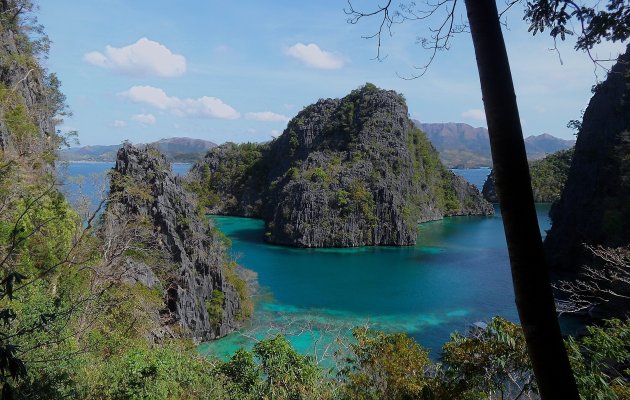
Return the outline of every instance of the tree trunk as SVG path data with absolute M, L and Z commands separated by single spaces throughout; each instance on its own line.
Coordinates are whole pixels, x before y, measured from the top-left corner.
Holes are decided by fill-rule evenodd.
M 559 328 L 548 270 L 545 259 L 542 241 L 538 224 L 521 126 L 511 74 L 495 1 L 491 0 L 465 0 L 477 62 L 490 139 L 496 186 L 503 219 L 504 230 L 507 241 L 517 308 L 541 397 L 545 400 L 577 400 L 579 397 Z

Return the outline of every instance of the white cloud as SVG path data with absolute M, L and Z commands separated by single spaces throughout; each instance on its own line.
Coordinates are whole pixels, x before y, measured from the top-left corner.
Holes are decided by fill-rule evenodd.
M 109 69 L 129 75 L 142 77 L 146 76 L 173 77 L 182 75 L 186 70 L 186 60 L 184 56 L 172 53 L 167 47 L 159 43 L 146 38 L 142 38 L 133 44 L 120 48 L 116 48 L 108 45 L 103 53 L 96 51 L 84 54 L 84 60 L 89 63 L 100 67 Z
M 132 120 L 140 123 L 144 125 L 152 125 L 156 123 L 156 118 L 154 115 L 150 114 L 136 114 L 131 117 Z
M 112 124 L 113 127 L 118 128 L 123 128 L 127 126 L 127 124 L 125 121 L 121 120 L 114 120 Z
M 252 112 L 246 113 L 245 117 L 248 119 L 253 120 L 269 122 L 285 122 L 289 121 L 289 117 L 279 114 L 267 111 L 262 112 Z
M 135 102 L 148 104 L 161 110 L 167 110 L 178 116 L 185 117 L 215 118 L 222 119 L 236 119 L 240 118 L 240 114 L 233 108 L 218 98 L 205 96 L 196 99 L 188 98 L 181 99 L 177 97 L 167 95 L 162 89 L 149 86 L 133 86 L 127 91 L 118 94 L 126 97 Z
M 339 69 L 343 67 L 345 63 L 344 58 L 340 55 L 323 50 L 317 45 L 313 43 L 306 45 L 302 43 L 298 43 L 285 50 L 285 54 L 299 60 L 310 67 L 322 69 Z
M 483 109 L 470 109 L 461 113 L 461 117 L 466 118 L 468 118 L 478 120 L 484 122 L 486 121 L 486 118 L 485 113 Z
M 276 137 L 280 136 L 281 132 L 277 130 L 272 130 L 271 132 L 271 136 L 274 138 L 278 138 Z

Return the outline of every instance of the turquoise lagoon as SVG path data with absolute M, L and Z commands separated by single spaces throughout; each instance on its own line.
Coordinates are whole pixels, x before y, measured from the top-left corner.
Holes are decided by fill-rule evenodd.
M 367 324 L 372 328 L 392 332 L 406 332 L 437 356 L 441 347 L 454 330 L 466 331 L 472 322 L 487 321 L 496 314 L 518 322 L 500 211 L 496 205 L 497 214 L 491 217 L 457 217 L 421 224 L 417 244 L 412 247 L 369 247 L 346 249 L 300 249 L 271 245 L 263 242 L 264 224 L 259 220 L 235 217 L 212 217 L 217 227 L 232 240 L 232 256 L 243 266 L 256 272 L 261 289 L 257 295 L 253 319 L 242 330 L 217 341 L 199 345 L 199 352 L 225 358 L 241 347 L 250 348 L 256 340 L 280 333 L 284 333 L 299 351 L 325 359 L 327 345 L 339 336 L 348 336 L 352 327 Z M 548 205 L 540 203 L 537 207 L 539 223 L 542 231 L 549 228 Z
M 243 266 L 257 273 L 260 289 L 255 297 L 256 303 L 253 318 L 241 330 L 217 341 L 200 344 L 199 352 L 227 358 L 239 347 L 251 347 L 256 340 L 279 333 L 286 334 L 294 346 L 302 352 L 325 358 L 329 343 L 339 336 L 347 338 L 352 327 L 367 324 L 375 329 L 406 332 L 432 351 L 432 357 L 438 357 L 441 346 L 454 330 L 465 331 L 472 322 L 488 320 L 497 314 L 517 322 L 506 246 L 499 208 L 493 217 L 457 217 L 421 224 L 417 245 L 410 247 L 371 247 L 347 249 L 299 249 L 270 245 L 263 242 L 264 226 L 261 220 L 233 217 L 212 217 L 215 223 L 232 241 L 231 255 Z M 101 187 L 106 185 L 106 173 L 114 163 L 69 163 L 57 166 L 62 183 L 62 189 L 71 201 L 76 202 L 80 191 L 95 204 Z M 453 170 L 480 188 L 490 170 L 483 168 Z M 549 228 L 548 205 L 540 203 L 537 208 L 541 232 Z M 191 164 L 175 164 L 172 169 L 179 174 L 186 173 Z

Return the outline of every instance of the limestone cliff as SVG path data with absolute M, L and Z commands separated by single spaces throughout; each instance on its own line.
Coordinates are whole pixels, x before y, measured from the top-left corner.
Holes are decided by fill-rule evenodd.
M 529 162 L 529 166 L 533 193 L 535 202 L 550 203 L 559 200 L 560 196 L 565 184 L 571 164 L 573 153 L 573 149 L 559 151 L 549 155 L 542 159 Z M 494 203 L 498 202 L 498 196 L 496 192 L 493 171 L 491 171 L 483 185 L 482 193 L 485 199 Z
M 455 215 L 488 215 L 493 213 L 493 207 L 484 200 L 475 188 L 456 176 L 442 165 L 435 150 L 426 137 L 410 120 L 404 98 L 395 92 L 378 89 L 374 85 L 368 84 L 341 99 L 325 99 L 307 107 L 291 120 L 281 136 L 267 145 L 226 145 L 210 150 L 204 160 L 192 168 L 190 180 L 200 183 L 198 191 L 211 200 L 208 208 L 211 212 L 264 218 L 267 227 L 266 238 L 269 242 L 302 247 L 349 247 L 371 245 L 413 245 L 417 239 L 417 223 Z
M 165 306 L 160 312 L 163 323 L 175 332 L 198 341 L 212 339 L 223 336 L 237 328 L 245 316 L 246 291 L 245 283 L 236 275 L 235 265 L 227 256 L 224 240 L 208 221 L 200 218 L 194 197 L 184 189 L 181 179 L 173 174 L 165 157 L 152 147 L 140 149 L 127 144 L 118 151 L 116 164 L 111 175 L 110 200 L 105 214 L 103 235 L 106 240 L 120 236 L 117 228 L 122 224 L 127 235 L 131 235 L 130 240 L 138 242 L 131 248 L 141 250 L 127 251 L 125 280 L 162 290 Z
M 0 65 L 0 151 L 14 151 L 22 155 L 40 154 L 50 161 L 59 143 L 55 128 L 55 114 L 61 111 L 65 98 L 58 91 L 59 83 L 54 75 L 47 74 L 42 68 L 36 57 L 34 41 L 26 36 L 25 29 L 21 29 L 18 25 L 20 17 L 8 18 L 17 8 L 14 1 L 8 0 L 0 4 Z
M 584 114 L 582 125 L 577 138 L 574 157 L 565 187 L 560 200 L 551 210 L 552 227 L 545 240 L 546 251 L 551 265 L 556 268 L 574 271 L 589 258 L 582 248 L 583 243 L 615 247 L 630 244 L 630 45 L 618 60 L 605 81 L 596 86 L 593 96 Z

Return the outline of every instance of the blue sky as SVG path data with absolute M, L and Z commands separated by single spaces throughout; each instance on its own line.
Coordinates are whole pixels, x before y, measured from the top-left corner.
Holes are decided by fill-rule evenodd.
M 46 67 L 58 75 L 74 116 L 66 120 L 63 129 L 78 130 L 81 145 L 115 144 L 127 139 L 133 142 L 146 142 L 174 136 L 185 136 L 221 142 L 267 141 L 284 130 L 287 123 L 299 110 L 321 98 L 340 97 L 367 82 L 402 93 L 407 100 L 411 116 L 423 122 L 465 122 L 475 126 L 486 126 L 470 34 L 461 34 L 454 38 L 450 51 L 440 52 L 424 77 L 409 81 L 397 77 L 414 74 L 414 65 L 422 65 L 430 54 L 415 42 L 426 26 L 412 22 L 395 26 L 392 37 L 384 37 L 382 53 L 388 56 L 382 61 L 374 60 L 377 46 L 375 41 L 361 38 L 377 29 L 377 19 L 365 20 L 356 25 L 347 24 L 343 0 L 297 1 L 273 0 L 210 1 L 122 0 L 54 0 L 40 3 L 39 19 L 53 42 Z M 514 8 L 507 13 L 508 30 L 504 30 L 525 135 L 548 133 L 569 139 L 574 133 L 565 127 L 568 120 L 578 118 L 591 96 L 590 89 L 596 81 L 593 65 L 585 54 L 573 51 L 571 42 L 559 44 L 563 62 L 561 66 L 556 52 L 548 50 L 554 44 L 546 34 L 532 37 L 521 19 L 522 9 Z M 601 57 L 617 56 L 623 46 L 604 43 L 596 52 Z M 374 1 L 357 1 L 356 5 L 375 5 Z

